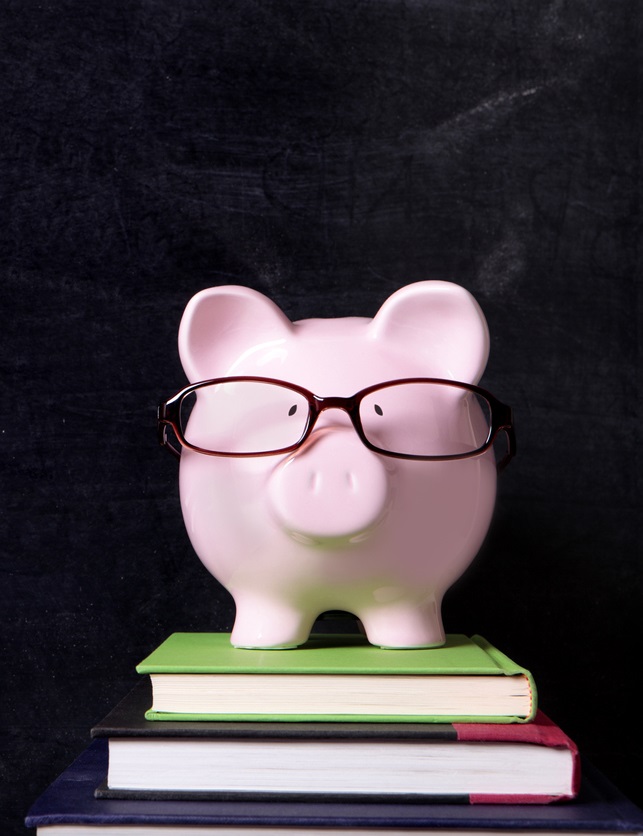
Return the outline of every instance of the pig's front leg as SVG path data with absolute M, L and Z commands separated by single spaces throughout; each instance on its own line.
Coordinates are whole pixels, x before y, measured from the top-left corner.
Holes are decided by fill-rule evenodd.
M 266 648 L 283 649 L 296 647 L 306 642 L 317 614 L 312 614 L 294 606 L 289 602 L 273 597 L 262 596 L 252 592 L 234 593 L 236 608 L 236 616 L 231 636 L 231 645 L 241 648 Z
M 420 602 L 404 600 L 400 600 L 368 609 L 359 613 L 367 638 L 371 644 L 387 648 L 438 647 L 445 643 L 445 635 L 442 623 L 440 603 L 434 596 Z

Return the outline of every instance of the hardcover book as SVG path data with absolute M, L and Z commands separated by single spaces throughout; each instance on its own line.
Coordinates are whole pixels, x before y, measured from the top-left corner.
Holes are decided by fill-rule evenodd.
M 157 722 L 146 720 L 144 714 L 151 701 L 150 684 L 144 679 L 92 731 L 92 737 L 108 739 L 109 765 L 105 784 L 97 790 L 97 797 L 184 798 L 359 798 L 412 801 L 441 798 L 454 803 L 546 803 L 575 796 L 579 780 L 578 748 L 565 733 L 539 710 L 532 724 L 476 724 L 347 723 Z
M 248 836 L 259 833 L 269 834 L 286 832 L 291 836 L 328 836 L 329 827 L 340 836 L 355 834 L 362 836 L 400 836 L 416 830 L 431 831 L 434 836 L 455 836 L 459 834 L 494 833 L 508 836 L 558 834 L 585 836 L 592 834 L 640 834 L 643 830 L 643 813 L 588 763 L 583 763 L 581 788 L 577 799 L 559 804 L 547 805 L 502 804 L 478 805 L 430 803 L 304 802 L 285 801 L 280 803 L 247 800 L 209 801 L 95 799 L 94 789 L 105 777 L 107 766 L 107 740 L 95 739 L 73 764 L 36 800 L 25 820 L 26 827 L 37 828 L 37 836 L 161 836 L 168 833 L 179 836 Z
M 228 633 L 174 633 L 136 667 L 138 673 L 150 675 L 154 699 L 147 719 L 288 721 L 429 722 L 527 722 L 534 718 L 538 706 L 533 676 L 480 636 L 449 635 L 443 647 L 427 649 L 384 649 L 370 645 L 362 635 L 315 635 L 297 650 L 253 650 L 233 648 Z

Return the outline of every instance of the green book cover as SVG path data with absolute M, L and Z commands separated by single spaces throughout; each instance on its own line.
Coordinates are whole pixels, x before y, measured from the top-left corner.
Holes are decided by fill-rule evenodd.
M 229 633 L 186 633 L 173 633 L 135 668 L 141 674 L 164 673 L 190 673 L 221 674 L 225 673 L 274 674 L 414 674 L 428 675 L 433 674 L 507 675 L 526 673 L 525 669 L 515 663 L 480 636 L 469 637 L 459 634 L 449 634 L 443 646 L 436 648 L 404 649 L 385 649 L 372 645 L 359 634 L 313 634 L 306 644 L 294 649 L 242 649 L 231 646 Z
M 501 716 L 458 714 L 435 717 L 419 715 L 395 716 L 394 706 L 387 714 L 364 717 L 361 713 L 341 715 L 344 721 L 390 721 L 394 719 L 425 722 L 523 722 L 533 719 L 537 706 L 535 683 L 530 672 L 516 663 L 480 636 L 467 637 L 461 634 L 449 634 L 443 647 L 426 649 L 384 649 L 372 645 L 360 634 L 313 634 L 307 643 L 296 649 L 242 649 L 231 646 L 229 633 L 174 633 L 135 667 L 138 673 L 150 675 L 153 685 L 161 678 L 179 683 L 177 675 L 195 678 L 199 684 L 204 681 L 199 675 L 214 675 L 219 684 L 226 675 L 245 675 L 253 677 L 253 688 L 259 688 L 256 677 L 271 676 L 362 677 L 395 677 L 429 677 L 446 676 L 487 677 L 515 677 L 527 683 L 529 695 L 527 709 L 521 714 Z M 283 716 L 268 714 L 252 714 L 252 720 L 281 720 L 300 721 L 312 718 L 306 714 L 294 713 Z M 154 705 L 146 714 L 147 719 L 177 719 L 177 713 L 157 710 Z M 182 720 L 210 719 L 206 712 L 179 711 Z M 326 716 L 315 714 L 315 720 L 337 720 L 338 714 L 331 713 Z M 242 714 L 236 713 L 217 715 L 216 719 L 239 719 Z

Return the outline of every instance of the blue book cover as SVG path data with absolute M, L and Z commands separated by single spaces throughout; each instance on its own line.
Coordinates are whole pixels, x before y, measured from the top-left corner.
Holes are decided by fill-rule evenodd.
M 264 827 L 287 828 L 291 836 L 318 828 L 340 828 L 362 834 L 382 833 L 395 828 L 424 829 L 445 833 L 449 830 L 493 830 L 508 833 L 528 832 L 571 833 L 643 833 L 643 812 L 632 803 L 589 763 L 584 764 L 581 790 L 576 800 L 552 805 L 498 805 L 476 806 L 438 803 L 318 802 L 221 801 L 151 801 L 95 798 L 94 791 L 105 778 L 107 763 L 106 739 L 96 738 L 68 769 L 63 772 L 32 806 L 24 822 L 28 828 L 38 827 L 38 834 L 62 833 L 65 825 L 76 826 L 75 835 L 91 834 L 96 826 L 119 828 L 120 834 L 144 825 L 166 835 L 168 826 L 175 828 L 175 832 L 192 827 L 212 828 L 213 835 L 225 833 L 227 827 L 240 836 Z

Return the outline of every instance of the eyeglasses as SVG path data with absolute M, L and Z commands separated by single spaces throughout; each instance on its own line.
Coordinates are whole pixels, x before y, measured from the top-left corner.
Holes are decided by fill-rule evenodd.
M 511 409 L 482 388 L 469 384 L 433 378 L 412 378 L 388 381 L 365 388 L 351 397 L 320 397 L 295 384 L 269 378 L 237 376 L 203 381 L 188 386 L 158 407 L 159 442 L 179 457 L 180 446 L 207 455 L 227 457 L 255 457 L 290 453 L 305 443 L 323 411 L 330 409 L 340 409 L 347 413 L 358 436 L 368 449 L 386 456 L 414 460 L 457 460 L 483 455 L 503 433 L 506 447 L 498 458 L 498 470 L 504 469 L 516 451 Z M 179 446 L 168 436 L 171 428 Z

